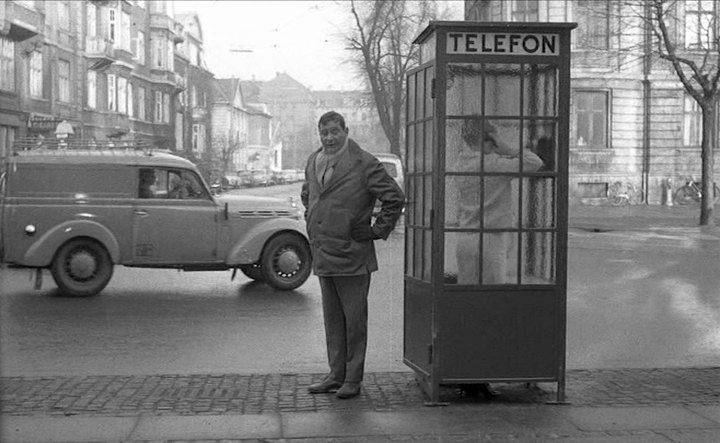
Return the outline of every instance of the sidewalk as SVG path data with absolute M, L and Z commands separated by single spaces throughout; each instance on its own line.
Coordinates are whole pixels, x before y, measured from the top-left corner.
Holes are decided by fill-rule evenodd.
M 61 377 L 0 377 L 0 443 L 29 442 L 253 442 L 301 443 L 468 442 L 653 443 L 657 442 L 720 443 L 720 367 L 689 368 L 567 370 L 566 405 L 547 404 L 556 398 L 554 382 L 529 387 L 523 384 L 493 384 L 502 394 L 492 400 L 466 396 L 448 386 L 441 395 L 448 406 L 425 407 L 425 398 L 411 371 L 367 373 L 360 397 L 343 401 L 332 395 L 309 395 L 305 386 L 322 378 L 323 374 L 218 374 Z M 720 229 L 697 227 L 698 207 L 669 207 L 657 206 L 611 207 L 579 206 L 570 208 L 569 229 L 593 232 L 662 230 L 713 241 L 720 237 Z
M 556 384 L 545 383 L 529 388 L 523 384 L 494 384 L 502 394 L 490 401 L 480 397 L 464 397 L 456 389 L 446 388 L 442 398 L 450 403 L 443 407 L 424 406 L 425 399 L 411 372 L 368 373 L 359 398 L 341 401 L 333 395 L 311 395 L 306 392 L 306 385 L 322 378 L 322 374 L 106 376 L 84 377 L 2 378 L 2 442 L 193 441 L 362 442 L 408 441 L 437 442 L 513 441 L 518 442 L 552 441 L 559 442 L 718 442 L 720 437 L 720 368 L 669 368 L 663 369 L 572 370 L 567 373 L 567 405 L 545 404 L 554 399 Z

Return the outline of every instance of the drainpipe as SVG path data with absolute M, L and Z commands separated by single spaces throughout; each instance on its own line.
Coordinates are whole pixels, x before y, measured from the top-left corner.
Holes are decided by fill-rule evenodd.
M 643 78 L 642 82 L 643 94 L 643 127 L 642 180 L 641 187 L 642 197 L 645 204 L 649 204 L 649 184 L 650 162 L 650 142 L 651 86 L 649 77 L 651 69 L 651 47 L 652 41 L 651 39 L 650 2 L 646 2 L 644 7 L 645 21 L 644 26 L 643 59 Z

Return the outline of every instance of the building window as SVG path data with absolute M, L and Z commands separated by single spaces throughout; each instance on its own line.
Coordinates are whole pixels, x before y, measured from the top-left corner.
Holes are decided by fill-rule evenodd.
M 146 87 L 138 87 L 138 118 L 143 121 L 147 120 L 146 113 Z
M 154 34 L 151 39 L 152 44 L 153 48 L 153 55 L 152 68 L 167 68 L 167 50 L 168 46 L 167 41 L 161 34 Z
M 539 8 L 537 0 L 512 0 L 511 7 L 511 13 L 512 21 L 517 22 L 536 22 L 539 18 L 538 14 Z
M 137 36 L 135 40 L 135 56 L 138 63 L 145 66 L 146 60 L 145 37 L 145 33 L 142 31 L 138 31 Z
M 88 2 L 86 5 L 86 33 L 88 38 L 93 38 L 97 36 L 97 7 L 93 4 Z
M 700 146 L 702 134 L 702 112 L 700 107 L 696 100 L 689 95 L 687 93 L 684 98 L 683 117 L 683 146 Z
M 685 39 L 686 47 L 690 49 L 710 49 L 714 48 L 716 44 L 715 38 L 718 24 L 714 0 L 685 0 Z
M 107 109 L 111 111 L 117 111 L 117 80 L 116 75 L 110 73 L 107 77 Z
M 69 103 L 71 101 L 70 90 L 70 62 L 63 60 L 58 60 L 58 101 Z
M 16 127 L 12 126 L 0 125 L 0 158 L 5 158 L 9 153 L 10 149 L 13 145 L 16 137 Z
M 131 21 L 130 14 L 123 12 L 120 16 L 121 21 L 120 26 L 120 48 L 127 50 L 129 53 L 131 50 Z
M 127 79 L 123 77 L 117 77 L 117 104 L 118 102 L 117 108 L 118 112 L 123 114 L 127 114 Z
M 108 26 L 107 30 L 108 32 L 107 37 L 110 41 L 115 42 L 117 35 L 117 24 L 116 19 L 117 11 L 111 7 L 108 11 Z
M 170 123 L 170 95 L 164 92 L 163 97 L 163 120 L 161 120 L 165 123 Z
M 601 91 L 579 91 L 575 93 L 576 134 L 576 143 L 577 147 L 588 148 L 608 148 L 608 96 L 607 92 Z
M 128 82 L 127 85 L 127 107 L 129 116 L 134 118 L 136 115 L 134 107 L 134 102 L 133 87 L 132 83 Z
M 610 3 L 605 0 L 578 0 L 575 6 L 574 16 L 578 26 L 576 33 L 576 47 L 584 49 L 598 49 L 605 50 L 609 48 L 609 43 Z
M 97 105 L 97 74 L 95 70 L 90 70 L 87 74 L 87 105 L 89 108 L 96 109 Z
M 70 31 L 70 1 L 61 1 L 56 3 L 57 4 L 58 22 L 58 27 L 63 30 Z
M 205 150 L 205 124 L 193 124 L 192 129 L 192 149 L 195 154 L 202 154 Z
M 14 42 L 0 36 L 0 89 L 8 91 L 15 91 L 15 71 Z
M 43 60 L 42 53 L 36 50 L 32 52 L 29 58 L 29 94 L 33 97 L 43 97 Z
M 155 109 L 154 122 L 159 123 L 163 123 L 163 117 L 162 113 L 163 109 L 163 99 L 161 91 L 155 91 Z

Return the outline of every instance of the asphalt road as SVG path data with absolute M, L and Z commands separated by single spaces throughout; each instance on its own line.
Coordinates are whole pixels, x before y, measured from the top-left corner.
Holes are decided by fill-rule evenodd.
M 100 297 L 77 299 L 56 296 L 54 283 L 47 272 L 42 291 L 33 291 L 29 270 L 0 269 L 0 376 L 197 374 L 202 373 L 271 373 L 322 372 L 326 369 L 319 287 L 315 276 L 296 291 L 280 292 L 250 281 L 240 273 L 232 283 L 229 272 L 183 272 L 116 267 L 114 278 Z M 720 270 L 718 264 L 720 242 L 717 238 L 689 237 L 680 230 L 669 229 L 652 231 L 596 232 L 573 230 L 569 233 L 568 306 L 568 368 L 639 368 L 720 365 Z M 402 361 L 402 308 L 403 234 L 400 228 L 385 242 L 377 242 L 381 270 L 374 275 L 370 299 L 368 371 L 409 371 Z M 244 191 L 258 194 L 297 195 L 299 184 Z

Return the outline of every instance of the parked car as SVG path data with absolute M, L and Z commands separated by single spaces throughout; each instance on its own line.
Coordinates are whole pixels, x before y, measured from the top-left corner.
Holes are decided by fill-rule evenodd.
M 390 176 L 394 178 L 404 192 L 405 191 L 404 182 L 404 171 L 402 161 L 397 155 L 389 153 L 376 153 L 375 156 L 383 165 Z M 373 212 L 375 216 L 380 211 L 380 202 L 377 201 Z
M 238 187 L 250 187 L 254 186 L 253 176 L 250 171 L 237 171 L 237 176 Z
M 45 149 L 15 150 L 2 165 L 0 188 L 0 247 L 2 262 L 13 266 L 39 269 L 48 269 L 62 293 L 72 296 L 91 296 L 100 293 L 111 279 L 115 265 L 202 271 L 240 270 L 252 279 L 260 280 L 277 289 L 290 290 L 304 284 L 311 271 L 311 257 L 302 210 L 290 201 L 272 198 L 226 194 L 214 196 L 194 165 L 186 159 L 167 153 L 149 150 Z
M 271 175 L 269 171 L 265 170 L 250 170 L 251 175 L 252 179 L 252 186 L 269 186 L 271 183 Z

